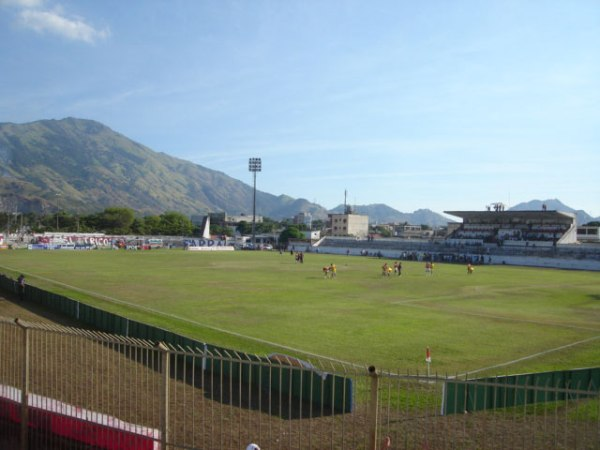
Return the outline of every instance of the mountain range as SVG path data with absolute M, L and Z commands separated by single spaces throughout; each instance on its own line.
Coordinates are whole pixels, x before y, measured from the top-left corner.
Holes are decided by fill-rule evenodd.
M 404 213 L 396 210 L 384 204 L 371 204 L 369 205 L 352 205 L 352 211 L 357 214 L 368 215 L 370 224 L 405 223 L 419 225 L 427 225 L 431 227 L 437 227 L 446 226 L 449 221 L 449 219 L 428 209 L 421 209 L 417 210 L 412 213 Z M 345 205 L 339 205 L 331 210 L 332 213 L 343 213 L 345 209 Z
M 220 172 L 152 150 L 95 121 L 71 118 L 60 120 L 44 120 L 26 124 L 0 123 L 0 195 L 4 202 L 16 203 L 20 211 L 46 212 L 61 209 L 81 213 L 92 213 L 110 206 L 123 206 L 131 208 L 140 214 L 161 214 L 166 211 L 176 211 L 189 215 L 223 211 L 233 215 L 252 213 L 253 188 Z M 283 195 L 277 196 L 257 190 L 257 202 L 260 206 L 260 214 L 276 219 L 291 217 L 299 212 L 309 212 L 316 218 L 327 218 L 327 209 L 303 199 L 296 199 Z M 6 209 L 6 205 L 0 205 L 0 209 Z
M 542 210 L 545 205 L 547 210 L 555 211 L 568 212 L 575 214 L 577 222 L 577 224 L 585 224 L 594 221 L 600 221 L 600 218 L 594 218 L 582 210 L 576 210 L 564 204 L 559 199 L 549 199 L 545 200 L 534 200 L 527 202 L 520 203 L 508 209 L 513 211 L 536 210 Z
M 189 215 L 223 211 L 231 215 L 252 214 L 253 187 L 222 173 L 151 149 L 134 141 L 96 121 L 73 118 L 60 120 L 43 120 L 25 124 L 0 123 L 0 211 L 12 211 L 46 213 L 62 209 L 72 213 L 89 214 L 111 206 L 129 207 L 141 215 L 160 214 L 166 211 L 176 211 Z M 316 219 L 326 219 L 328 211 L 318 204 L 284 195 L 277 196 L 261 191 L 256 191 L 257 214 L 277 220 L 292 217 L 300 212 L 310 213 Z M 444 226 L 449 221 L 446 217 L 427 209 L 420 209 L 412 213 L 403 213 L 382 204 L 353 206 L 354 212 L 368 215 L 371 223 L 394 223 L 426 224 L 430 226 Z M 547 203 L 548 209 L 573 210 L 561 204 L 556 209 L 552 200 L 541 202 L 537 200 L 511 208 L 541 209 L 541 203 Z M 344 206 L 340 205 L 330 212 L 343 212 Z M 581 210 L 578 215 L 592 219 Z

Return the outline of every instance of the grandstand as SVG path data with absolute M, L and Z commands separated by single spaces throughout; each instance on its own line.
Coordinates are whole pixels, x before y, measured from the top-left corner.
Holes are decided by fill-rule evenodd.
M 446 238 L 411 239 L 393 238 L 359 239 L 355 237 L 342 237 L 326 236 L 317 243 L 318 251 L 324 253 L 340 253 L 410 260 L 427 260 L 462 263 L 471 262 L 475 264 L 501 264 L 591 270 L 600 270 L 600 245 L 588 242 L 584 243 L 577 241 L 577 229 L 575 215 L 567 212 L 542 210 L 536 211 L 507 211 L 502 208 L 496 208 L 485 211 L 445 211 L 446 214 L 461 218 L 462 222 L 449 222 Z
M 564 244 L 573 244 L 577 242 L 577 232 L 575 215 L 571 213 L 545 210 L 539 211 L 491 211 L 445 211 L 446 214 L 462 218 L 463 223 L 451 232 L 446 241 L 451 244 L 472 245 L 494 244 L 498 246 L 514 246 L 519 247 L 536 246 L 549 247 Z

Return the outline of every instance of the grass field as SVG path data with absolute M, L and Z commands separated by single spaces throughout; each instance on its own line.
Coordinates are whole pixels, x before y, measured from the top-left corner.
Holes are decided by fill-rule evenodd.
M 306 254 L 304 265 L 297 263 L 291 255 L 274 252 L 187 252 L 180 250 L 163 250 L 144 252 L 110 251 L 69 252 L 68 251 L 0 251 L 0 272 L 15 276 L 22 271 L 29 283 L 140 321 L 156 325 L 220 346 L 262 354 L 276 351 L 310 359 L 317 355 L 354 363 L 392 369 L 425 371 L 425 348 L 430 346 L 433 358 L 432 371 L 447 374 L 474 372 L 484 375 L 600 366 L 600 273 L 500 266 L 479 266 L 471 276 L 462 265 L 436 264 L 433 276 L 425 276 L 423 263 L 403 262 L 402 277 L 382 277 L 380 268 L 384 260 L 352 256 Z M 339 267 L 336 280 L 324 279 L 321 268 L 333 262 Z

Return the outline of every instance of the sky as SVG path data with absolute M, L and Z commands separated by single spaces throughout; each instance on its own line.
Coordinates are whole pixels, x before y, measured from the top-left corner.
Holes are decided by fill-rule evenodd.
M 310 200 L 330 209 L 345 202 L 356 205 L 384 203 L 404 213 L 427 207 L 433 211 L 484 210 L 489 203 L 504 202 L 508 207 L 531 200 L 557 199 L 596 218 L 600 214 L 600 2 L 596 0 L 469 1 L 355 0 L 0 0 L 0 122 L 25 123 L 39 120 L 72 117 L 95 120 L 152 149 L 213 169 L 252 185 L 248 162 L 252 156 L 262 158 L 262 171 L 257 174 L 257 190 Z

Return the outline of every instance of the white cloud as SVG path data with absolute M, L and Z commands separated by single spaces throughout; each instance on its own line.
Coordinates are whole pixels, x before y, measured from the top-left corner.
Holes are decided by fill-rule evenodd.
M 5 6 L 11 6 L 23 8 L 34 8 L 39 7 L 43 4 L 44 0 L 0 0 L 0 5 Z
M 39 33 L 48 33 L 60 36 L 72 40 L 85 42 L 90 44 L 109 37 L 111 32 L 108 28 L 102 29 L 98 29 L 90 25 L 83 19 L 79 17 L 68 17 L 59 6 L 51 9 L 43 7 L 47 0 L 0 0 L 0 6 L 12 7 L 16 9 L 20 21 L 23 26 Z
M 108 29 L 98 30 L 84 22 L 81 18 L 68 18 L 58 12 L 44 11 L 32 9 L 26 9 L 20 13 L 20 18 L 23 25 L 40 33 L 49 32 L 72 40 L 81 41 L 88 43 L 92 43 L 109 37 L 110 33 Z

